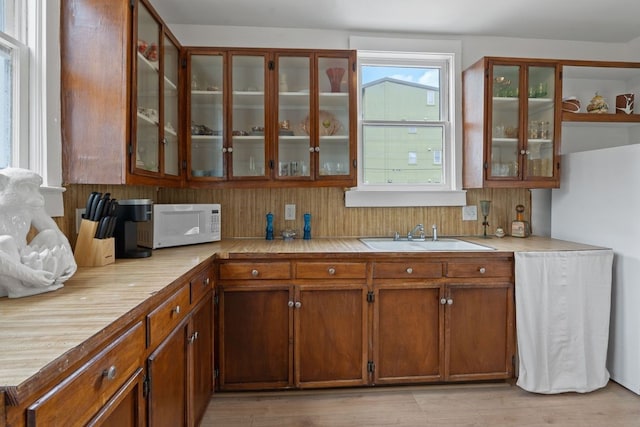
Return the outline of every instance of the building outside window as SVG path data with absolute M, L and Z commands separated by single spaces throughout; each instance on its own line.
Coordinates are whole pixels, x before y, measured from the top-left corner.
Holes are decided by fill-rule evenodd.
M 359 52 L 360 90 L 360 156 L 361 174 L 358 188 L 376 187 L 396 188 L 419 187 L 435 189 L 450 189 L 448 175 L 451 165 L 446 154 L 452 151 L 450 100 L 450 61 L 441 55 L 410 54 L 396 55 L 392 54 Z

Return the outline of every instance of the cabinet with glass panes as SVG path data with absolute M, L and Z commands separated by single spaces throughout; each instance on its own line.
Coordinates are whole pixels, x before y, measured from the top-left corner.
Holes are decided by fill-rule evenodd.
M 463 72 L 463 145 L 463 184 L 464 188 L 501 187 L 552 188 L 559 186 L 559 112 L 558 108 L 559 66 L 557 61 L 529 59 L 484 58 Z
M 189 73 L 191 80 L 190 103 L 191 136 L 188 147 L 192 180 L 205 182 L 218 181 L 263 185 L 351 185 L 355 179 L 355 135 L 353 118 L 355 111 L 353 68 L 355 57 L 351 51 L 327 51 L 255 49 L 232 49 L 207 52 L 197 48 L 187 49 Z M 200 98 L 214 93 L 218 96 L 217 100 L 206 101 Z
M 180 164 L 182 149 L 179 137 L 182 118 L 179 109 L 179 58 L 181 46 L 147 0 L 116 0 L 109 2 L 94 0 L 80 0 L 66 3 L 61 7 L 61 84 L 63 93 L 73 94 L 62 103 L 64 155 L 64 181 L 68 183 L 180 185 L 182 181 Z M 83 25 L 77 25 L 77 16 L 99 16 L 101 20 L 83 21 Z M 113 44 L 115 39 L 123 42 Z

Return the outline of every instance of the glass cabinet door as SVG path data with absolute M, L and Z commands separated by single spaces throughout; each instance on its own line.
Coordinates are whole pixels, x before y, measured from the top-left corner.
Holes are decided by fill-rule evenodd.
M 164 174 L 175 176 L 180 176 L 179 140 L 178 137 L 178 123 L 179 125 L 178 103 L 179 49 L 165 33 L 163 43 L 163 61 L 164 67 L 163 90 L 163 139 L 162 137 L 164 156 Z
M 188 146 L 188 154 L 190 165 L 188 176 L 198 178 L 206 177 L 221 178 L 225 176 L 225 163 L 224 154 L 226 150 L 224 142 L 225 131 L 223 86 L 224 82 L 224 58 L 222 54 L 191 54 L 190 59 L 190 88 L 188 92 L 190 96 L 190 138 Z
M 528 70 L 528 86 L 527 119 L 526 145 L 523 155 L 525 179 L 539 177 L 553 177 L 554 137 L 555 133 L 554 112 L 555 84 L 556 67 L 530 66 Z
M 512 178 L 519 177 L 520 171 L 519 155 L 522 144 L 520 144 L 520 113 L 519 90 L 522 68 L 518 65 L 493 65 L 492 70 L 491 81 L 492 99 L 490 140 L 489 161 L 487 176 L 493 177 Z
M 350 176 L 350 137 L 349 133 L 350 125 L 350 100 L 349 59 L 342 57 L 328 57 L 319 56 L 317 68 L 318 108 L 317 121 L 315 128 L 318 133 L 318 142 L 315 149 L 318 153 L 317 160 L 317 167 L 319 178 L 334 176 Z
M 311 142 L 310 131 L 314 122 L 311 112 L 312 108 L 310 88 L 311 56 L 296 57 L 290 56 L 277 56 L 278 87 L 277 146 L 277 163 L 276 174 L 278 178 L 290 179 L 311 178 L 311 158 L 314 148 Z
M 135 151 L 135 168 L 153 172 L 159 172 L 159 162 L 160 156 L 159 152 L 160 134 L 159 126 L 160 118 L 160 83 L 159 60 L 160 26 L 143 3 L 139 3 L 138 18 L 138 33 L 136 62 L 137 78 L 136 82 L 137 88 L 137 103 Z
M 266 70 L 266 55 L 233 54 L 230 58 L 231 66 L 232 103 L 231 104 L 232 142 L 229 148 L 231 155 L 231 169 L 230 174 L 231 178 L 248 177 L 265 177 L 267 169 L 265 153 L 266 153 L 265 136 L 272 130 L 267 119 L 265 106 L 267 89 L 265 74 Z

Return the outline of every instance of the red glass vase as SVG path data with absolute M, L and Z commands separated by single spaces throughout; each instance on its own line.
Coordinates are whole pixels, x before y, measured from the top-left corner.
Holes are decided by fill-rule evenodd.
M 337 67 L 333 68 L 328 68 L 326 71 L 330 84 L 331 88 L 331 92 L 341 92 L 341 83 L 345 72 L 344 68 Z

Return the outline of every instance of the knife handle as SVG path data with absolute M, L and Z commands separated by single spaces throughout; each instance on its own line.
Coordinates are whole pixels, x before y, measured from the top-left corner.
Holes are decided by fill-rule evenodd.
M 97 228 L 96 233 L 94 237 L 98 239 L 104 239 L 106 235 L 107 230 L 109 223 L 109 217 L 102 217 Z

